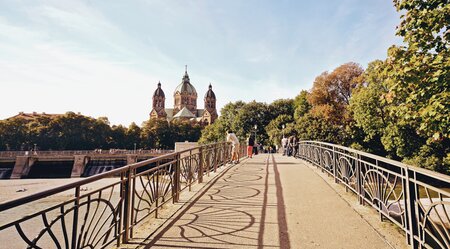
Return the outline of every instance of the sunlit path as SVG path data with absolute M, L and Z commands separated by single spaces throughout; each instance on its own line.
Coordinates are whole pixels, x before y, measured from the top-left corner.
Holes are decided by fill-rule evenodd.
M 198 195 L 188 202 L 184 209 L 178 213 L 163 227 L 147 240 L 146 248 L 333 248 L 391 248 L 388 244 L 338 195 L 322 179 L 300 160 L 275 154 L 275 155 L 262 154 L 228 169 L 221 177 L 216 179 Z

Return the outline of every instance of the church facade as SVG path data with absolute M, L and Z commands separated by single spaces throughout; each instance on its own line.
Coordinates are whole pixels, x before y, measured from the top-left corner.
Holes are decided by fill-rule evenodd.
M 173 95 L 174 97 L 174 104 L 173 108 L 165 108 L 165 94 L 161 87 L 161 83 L 159 82 L 153 96 L 152 109 L 150 113 L 150 119 L 164 118 L 170 121 L 174 119 L 180 119 L 193 120 L 208 124 L 212 124 L 216 120 L 218 116 L 216 108 L 216 96 L 212 89 L 212 85 L 210 84 L 204 98 L 204 109 L 197 109 L 197 98 L 198 96 L 195 87 L 190 82 L 189 76 L 186 70 L 181 83 L 176 88 Z

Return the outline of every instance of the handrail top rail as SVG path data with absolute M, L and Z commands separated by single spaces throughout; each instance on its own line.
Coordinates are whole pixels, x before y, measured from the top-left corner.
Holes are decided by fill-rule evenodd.
M 302 140 L 297 143 L 312 143 L 330 146 L 341 149 L 361 155 L 396 166 L 403 168 L 406 170 L 410 170 L 415 171 L 422 174 L 434 177 L 440 180 L 450 182 L 450 176 L 441 173 L 426 169 L 415 166 L 409 165 L 398 161 L 373 154 L 366 152 L 361 151 L 351 148 L 340 145 L 330 143 L 326 142 L 309 140 Z
M 48 197 L 52 195 L 56 194 L 84 185 L 124 172 L 125 172 L 131 169 L 135 169 L 162 160 L 175 157 L 176 156 L 190 151 L 194 151 L 204 147 L 214 146 L 227 143 L 228 142 L 219 142 L 215 143 L 200 145 L 177 152 L 173 152 L 139 162 L 138 162 L 105 172 L 95 175 L 87 177 L 78 181 L 66 184 L 46 190 L 41 191 L 30 195 L 18 198 L 0 203 L 0 212 L 25 204 L 25 203 Z
M 136 150 L 114 149 L 103 149 L 99 150 L 36 150 L 38 151 L 30 150 L 22 150 L 16 151 L 0 150 L 0 156 L 5 157 L 18 156 L 22 156 L 26 155 L 31 156 L 37 155 L 42 156 L 51 156 L 84 155 L 88 156 L 105 155 L 119 155 L 138 154 L 136 155 L 145 154 L 164 154 L 169 153 L 174 151 L 172 150 L 160 149 Z

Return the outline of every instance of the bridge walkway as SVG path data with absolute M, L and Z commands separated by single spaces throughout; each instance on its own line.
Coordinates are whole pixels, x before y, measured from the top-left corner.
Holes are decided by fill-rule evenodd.
M 167 221 L 165 226 L 149 237 L 144 248 L 270 248 L 391 248 L 367 222 L 358 214 L 319 176 L 309 167 L 300 160 L 275 154 L 274 155 L 262 154 L 225 170 L 222 176 L 215 179 L 193 198 L 186 203 L 184 208 Z

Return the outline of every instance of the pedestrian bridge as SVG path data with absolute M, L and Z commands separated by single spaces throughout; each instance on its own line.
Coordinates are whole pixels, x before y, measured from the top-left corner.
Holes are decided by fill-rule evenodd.
M 343 147 L 317 142 L 301 142 L 299 146 L 299 158 L 288 157 L 277 154 L 263 154 L 241 160 L 237 165 L 228 165 L 230 146 L 223 143 L 204 146 L 134 164 L 30 196 L 0 204 L 0 240 L 10 244 L 0 244 L 6 248 L 140 248 L 408 248 L 450 248 L 449 187 L 450 177 L 425 170 L 407 166 L 400 163 Z M 146 168 L 150 163 L 157 163 L 156 167 Z

